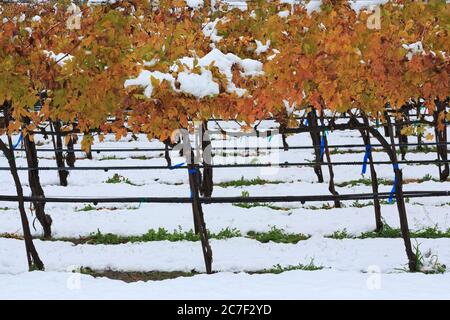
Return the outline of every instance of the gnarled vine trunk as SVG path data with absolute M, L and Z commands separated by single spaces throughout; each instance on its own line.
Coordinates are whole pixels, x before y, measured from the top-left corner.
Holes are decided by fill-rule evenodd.
M 43 189 L 40 182 L 39 173 L 38 166 L 39 168 L 36 146 L 33 138 L 25 137 L 24 139 L 24 143 L 28 167 L 31 168 L 36 168 L 36 170 L 28 170 L 28 178 L 31 191 L 33 197 L 37 197 L 45 200 L 45 195 Z M 33 204 L 35 210 L 35 214 L 37 219 L 40 223 L 43 229 L 44 235 L 43 233 L 44 238 L 51 238 L 51 229 L 52 221 L 51 216 L 45 213 L 45 202 L 41 201 L 34 201 Z
M 436 108 L 433 113 L 435 134 L 436 138 L 437 148 L 438 161 L 440 161 L 439 166 L 439 173 L 441 181 L 445 181 L 449 178 L 450 169 L 448 161 L 448 151 L 447 138 L 446 121 L 445 117 L 446 113 L 446 102 L 437 100 L 436 103 Z M 441 114 L 445 114 L 443 118 L 439 118 Z
M 0 149 L 5 156 L 8 162 L 11 174 L 13 178 L 16 189 L 18 203 L 18 207 L 21 219 L 22 226 L 29 270 L 44 270 L 44 265 L 34 245 L 30 229 L 28 218 L 26 213 L 23 190 L 17 168 L 13 148 L 12 138 L 8 135 L 8 140 L 9 148 L 0 138 Z M 4 103 L 3 107 L 4 115 L 4 124 L 6 128 L 8 125 L 10 103 Z
M 318 178 L 318 183 L 323 183 L 324 181 L 321 165 L 322 160 L 320 154 L 320 146 L 321 138 L 320 133 L 318 130 L 310 130 L 310 134 L 311 138 L 314 148 L 315 161 L 314 170 Z M 318 122 L 317 115 L 315 109 L 312 109 L 307 115 L 308 125 L 313 129 L 318 126 Z
M 58 169 L 58 174 L 61 186 L 67 186 L 68 184 L 67 178 L 69 174 L 68 170 L 64 170 L 65 166 L 63 151 L 63 145 L 61 131 L 61 124 L 59 120 L 53 121 L 50 125 L 53 132 L 52 139 L 55 150 L 55 154 L 57 166 L 59 170 Z
M 200 188 L 200 194 L 205 197 L 211 197 L 213 190 L 213 169 L 211 166 L 212 161 L 211 144 L 210 138 L 208 132 L 208 122 L 204 121 L 202 124 L 202 131 L 201 140 L 203 160 L 203 177 L 202 182 Z

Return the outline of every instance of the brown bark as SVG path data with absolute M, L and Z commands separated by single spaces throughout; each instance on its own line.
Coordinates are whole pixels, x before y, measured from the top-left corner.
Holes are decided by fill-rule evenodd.
M 37 220 L 39 221 L 43 229 L 44 235 L 43 233 L 44 238 L 51 238 L 51 229 L 52 221 L 51 216 L 45 213 L 45 202 L 37 201 L 33 203 Z M 37 197 L 45 200 L 45 195 L 42 187 L 40 182 L 39 171 L 37 170 L 28 170 L 28 178 L 31 191 L 33 197 Z M 39 167 L 36 148 L 33 138 L 25 137 L 24 139 L 24 143 L 27 162 L 29 168 L 37 168 Z
M 369 163 L 370 167 L 372 191 L 374 195 L 374 209 L 375 213 L 376 231 L 379 232 L 383 229 L 383 225 L 381 213 L 381 208 L 380 201 L 378 195 L 379 190 L 377 176 L 375 168 L 373 161 L 373 157 L 372 152 L 370 152 L 368 158 Z M 359 131 L 361 135 L 366 146 L 370 146 L 371 144 L 369 131 L 361 128 L 360 127 Z M 369 126 L 369 122 L 367 117 L 363 116 L 364 125 Z M 350 121 L 354 121 L 353 117 Z M 358 122 L 355 123 L 358 124 Z
M 208 129 L 208 124 L 206 120 L 202 125 L 202 135 L 201 139 L 203 154 L 203 177 L 202 182 L 200 188 L 200 194 L 203 196 L 208 198 L 211 197 L 213 190 L 213 169 L 210 165 L 212 160 L 211 147 L 211 142 L 207 131 Z
M 57 166 L 59 168 L 58 173 L 59 178 L 61 186 L 67 186 L 68 184 L 67 178 L 69 173 L 66 169 L 64 171 L 65 165 L 63 153 L 63 146 L 61 132 L 61 124 L 59 120 L 51 122 L 51 127 L 54 132 L 53 139 L 53 143 L 55 150 L 55 154 Z
M 417 271 L 416 256 L 413 251 L 411 243 L 410 234 L 408 225 L 407 214 L 403 194 L 402 172 L 398 166 L 398 161 L 395 146 L 394 134 L 389 117 L 386 120 L 389 132 L 388 133 L 391 141 L 390 145 L 386 140 L 375 128 L 368 126 L 367 128 L 372 135 L 382 144 L 385 151 L 387 152 L 394 167 L 395 178 L 396 182 L 396 191 L 395 195 L 399 216 L 402 235 L 404 241 L 405 249 L 408 259 L 409 270 L 413 272 Z
M 315 161 L 314 170 L 318 178 L 318 183 L 322 183 L 324 182 L 322 170 L 321 165 L 322 160 L 320 156 L 320 144 L 321 140 L 320 133 L 318 130 L 310 130 L 310 134 L 314 148 Z M 315 109 L 314 109 L 308 113 L 307 118 L 308 122 L 308 126 L 313 129 L 318 126 L 317 125 L 318 121 L 317 116 Z

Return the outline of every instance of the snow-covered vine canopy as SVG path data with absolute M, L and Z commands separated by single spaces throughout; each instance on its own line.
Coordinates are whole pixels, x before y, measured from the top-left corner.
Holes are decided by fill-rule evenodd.
M 429 109 L 434 108 L 434 101 L 447 99 L 449 89 L 449 31 L 450 9 L 445 0 L 431 0 L 426 3 L 408 0 L 386 1 L 298 1 L 290 0 L 256 1 L 180 0 L 80 1 L 79 10 L 69 9 L 70 0 L 4 4 L 0 5 L 3 19 L 0 31 L 0 100 L 12 102 L 14 119 L 9 128 L 10 133 L 19 129 L 25 116 L 32 119 L 25 132 L 48 118 L 62 119 L 69 127 L 74 120 L 82 131 L 97 129 L 101 132 L 112 130 L 118 138 L 126 134 L 125 115 L 128 121 L 126 127 L 165 140 L 173 129 L 188 126 L 188 119 L 202 120 L 212 116 L 237 119 L 249 123 L 269 116 L 288 117 L 297 110 L 313 106 L 320 110 L 344 111 L 355 107 L 376 117 L 388 103 L 396 109 L 411 100 L 422 99 Z M 41 92 L 46 92 L 41 111 L 35 113 L 32 108 Z M 105 120 L 112 114 L 116 120 L 113 124 Z M 86 134 L 85 145 L 93 140 Z

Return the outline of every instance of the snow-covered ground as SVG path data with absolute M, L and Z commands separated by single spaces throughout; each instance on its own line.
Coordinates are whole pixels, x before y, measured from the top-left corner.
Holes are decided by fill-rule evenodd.
M 321 208 L 325 203 L 277 203 L 284 211 L 263 206 L 243 208 L 230 204 L 203 205 L 208 229 L 216 233 L 226 228 L 239 230 L 242 236 L 221 240 L 211 239 L 214 275 L 198 275 L 167 280 L 130 283 L 69 272 L 78 268 L 89 268 L 96 271 L 104 270 L 138 272 L 162 271 L 205 272 L 200 243 L 187 241 L 156 241 L 108 245 L 74 244 L 61 239 L 84 237 L 98 230 L 123 236 L 142 235 L 150 229 L 189 230 L 193 228 L 191 207 L 187 204 L 98 204 L 96 210 L 82 211 L 84 204 L 47 204 L 45 211 L 53 217 L 53 232 L 58 241 L 34 241 L 46 268 L 46 272 L 27 272 L 23 240 L 0 238 L 0 298 L 184 298 L 188 299 L 201 298 L 271 298 L 278 299 L 301 298 L 450 298 L 449 273 L 434 275 L 404 273 L 407 261 L 402 239 L 332 239 L 327 236 L 344 229 L 353 236 L 375 228 L 373 206 L 361 206 L 364 202 L 344 201 L 341 209 Z M 184 170 L 157 170 L 103 171 L 71 171 L 68 188 L 59 186 L 56 171 L 43 171 L 40 175 L 46 196 L 96 196 L 103 197 L 126 196 L 189 196 L 188 173 Z M 215 186 L 213 196 L 239 196 L 246 190 L 251 196 L 328 194 L 328 171 L 324 165 L 325 183 L 318 183 L 312 167 L 262 168 L 231 168 L 214 170 L 214 183 L 259 177 L 276 183 L 239 187 Z M 446 232 L 450 228 L 449 213 L 450 197 L 410 199 L 407 206 L 410 229 L 418 231 L 431 226 Z M 231 151 L 227 157 L 217 154 L 213 163 L 303 162 L 314 159 L 311 150 L 264 151 L 258 156 L 255 152 Z M 76 166 L 166 165 L 159 152 L 134 152 L 94 152 L 94 160 L 78 159 Z M 249 231 L 266 232 L 274 227 L 293 233 L 300 233 L 312 236 L 295 244 L 262 243 L 245 236 Z M 423 253 L 428 252 L 442 264 L 450 265 L 450 238 L 413 240 Z M 0 232 L 21 235 L 20 218 L 15 203 L 5 202 L 0 205 Z M 94 145 L 95 149 L 161 147 L 161 143 L 141 137 L 136 141 L 107 139 L 104 143 Z M 277 136 L 271 139 L 241 138 L 224 141 L 215 134 L 212 146 L 281 145 Z M 420 179 L 428 175 L 438 179 L 438 169 L 436 165 L 403 166 L 404 178 L 408 180 Z M 335 166 L 335 182 L 340 184 L 361 178 L 361 166 Z M 248 274 L 277 266 L 307 265 L 312 261 L 323 270 L 311 271 L 294 270 L 278 274 Z M 356 132 L 345 131 L 328 133 L 329 145 L 363 143 Z M 404 190 L 450 190 L 450 182 L 431 181 L 405 184 Z M 382 204 L 382 215 L 387 224 L 394 228 L 400 227 L 396 205 Z M 16 194 L 11 177 L 7 171 L 0 171 L 0 194 Z M 357 184 L 337 187 L 339 194 L 371 192 L 371 186 Z M 363 161 L 362 153 L 332 154 L 333 161 Z M 290 146 L 311 145 L 309 134 L 288 136 Z M 377 174 L 380 179 L 393 180 L 392 165 L 377 165 Z M 431 153 L 407 153 L 407 160 L 434 160 L 437 154 Z M 118 172 L 134 184 L 110 184 L 104 182 Z M 40 152 L 40 166 L 56 166 L 51 153 Z M 19 166 L 26 166 L 23 151 L 16 153 Z M 26 172 L 20 172 L 25 191 L 29 195 Z M 380 192 L 389 192 L 393 186 L 388 183 L 380 185 Z M 374 152 L 375 160 L 388 160 L 383 152 Z M 33 232 L 37 237 L 42 233 L 37 221 Z M 184 161 L 173 152 L 173 165 Z M 42 141 L 40 148 L 53 147 L 49 141 Z M 7 167 L 7 160 L 0 156 L 0 167 Z M 260 128 L 272 127 L 273 123 L 264 122 Z M 234 125 L 222 123 L 227 129 Z M 46 290 L 29 290 L 38 287 Z

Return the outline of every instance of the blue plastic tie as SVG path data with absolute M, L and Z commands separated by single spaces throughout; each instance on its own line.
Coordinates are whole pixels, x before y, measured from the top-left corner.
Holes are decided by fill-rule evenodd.
M 326 129 L 325 129 L 322 135 L 322 137 L 320 147 L 320 159 L 322 159 L 325 151 L 325 138 L 327 134 L 327 133 Z
M 16 144 L 13 145 L 13 150 L 14 150 L 19 146 L 23 139 L 23 136 L 21 132 L 18 140 L 16 143 Z
M 393 186 L 390 193 L 388 201 L 389 204 L 391 204 L 393 203 L 393 199 L 396 192 L 397 178 L 395 174 Z M 394 171 L 399 168 L 398 164 L 393 164 L 393 167 Z
M 180 163 L 173 166 L 170 166 L 169 169 L 171 170 L 182 167 L 185 163 L 183 162 L 184 163 Z
M 192 168 L 194 169 L 190 169 L 188 170 L 189 174 L 193 174 L 199 171 L 198 170 L 197 168 Z
M 372 146 L 369 144 L 370 145 L 366 145 L 366 150 L 363 161 L 362 170 L 362 174 L 365 174 L 367 170 L 367 165 L 369 157 L 371 153 Z

